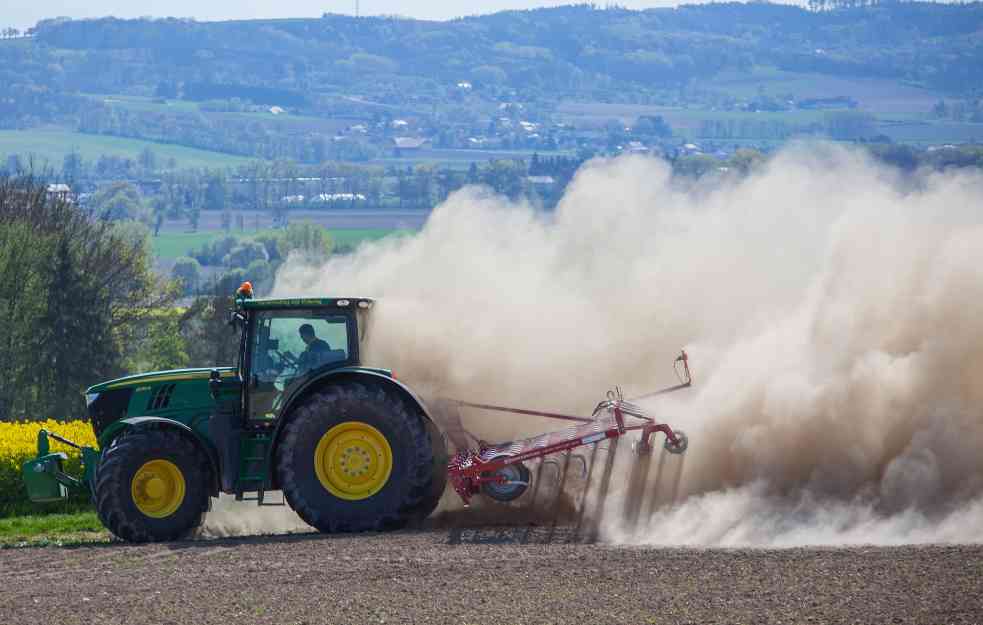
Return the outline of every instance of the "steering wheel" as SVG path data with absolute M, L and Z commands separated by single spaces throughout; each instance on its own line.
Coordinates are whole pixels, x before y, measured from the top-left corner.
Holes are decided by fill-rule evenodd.
M 286 369 L 296 369 L 300 361 L 290 352 L 282 352 L 274 350 L 269 350 L 268 354 L 270 365 L 267 375 L 274 378 L 280 377 Z

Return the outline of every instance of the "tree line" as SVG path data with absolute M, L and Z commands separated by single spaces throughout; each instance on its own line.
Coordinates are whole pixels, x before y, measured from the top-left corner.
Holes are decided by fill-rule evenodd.
M 151 270 L 146 238 L 126 225 L 91 219 L 77 207 L 48 193 L 45 185 L 33 178 L 0 178 L 0 310 L 5 321 L 0 325 L 0 342 L 5 356 L 0 361 L 0 419 L 68 415 L 84 406 L 80 391 L 95 380 L 110 378 L 122 373 L 140 323 L 169 298 L 169 289 L 156 278 Z
M 85 413 L 84 389 L 98 382 L 140 371 L 226 364 L 234 361 L 236 342 L 225 324 L 232 294 L 244 276 L 244 271 L 226 273 L 184 307 L 176 305 L 184 285 L 153 272 L 148 229 L 138 222 L 109 220 L 92 214 L 64 198 L 49 192 L 45 179 L 27 176 L 0 176 L 0 316 L 0 343 L 4 356 L 0 361 L 0 421 L 79 417 Z M 284 253 L 313 243 L 303 233 L 284 239 Z

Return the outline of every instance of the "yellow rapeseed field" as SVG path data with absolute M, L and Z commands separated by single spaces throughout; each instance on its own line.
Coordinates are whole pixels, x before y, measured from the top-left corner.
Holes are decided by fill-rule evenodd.
M 79 444 L 96 447 L 96 439 L 90 423 L 81 420 L 67 421 L 46 420 L 42 421 L 7 423 L 0 421 L 0 503 L 26 499 L 26 495 L 20 477 L 21 467 L 24 462 L 36 456 L 37 450 L 37 433 L 42 428 L 60 435 Z M 66 472 L 76 475 L 81 475 L 81 466 L 79 453 L 75 450 L 49 438 L 51 451 L 65 451 L 69 457 L 65 467 Z

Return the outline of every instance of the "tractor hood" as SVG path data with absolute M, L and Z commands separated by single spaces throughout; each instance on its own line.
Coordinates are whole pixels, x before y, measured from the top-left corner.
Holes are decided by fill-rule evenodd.
M 166 382 L 174 382 L 209 378 L 212 368 L 195 368 L 191 369 L 181 369 L 143 373 L 128 376 L 100 383 L 87 389 L 85 394 L 101 393 L 110 390 L 129 388 Z M 223 378 L 234 376 L 236 372 L 235 367 L 216 367 Z

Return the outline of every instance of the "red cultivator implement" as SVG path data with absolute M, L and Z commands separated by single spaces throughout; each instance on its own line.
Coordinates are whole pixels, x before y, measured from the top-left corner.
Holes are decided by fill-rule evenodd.
M 563 492 L 572 460 L 580 463 L 585 484 L 577 506 L 577 531 L 582 523 L 599 448 L 607 452 L 596 497 L 598 513 L 590 516 L 597 525 L 609 487 L 619 438 L 637 431 L 640 435 L 633 447 L 638 459 L 633 463 L 625 500 L 626 517 L 631 524 L 635 523 L 641 509 L 652 452 L 652 437 L 657 431 L 665 434 L 664 449 L 667 454 L 682 454 L 688 448 L 688 439 L 684 433 L 658 421 L 633 401 L 624 399 L 620 389 L 616 387 L 595 408 L 590 418 L 548 412 L 453 400 L 442 400 L 445 408 L 471 408 L 570 421 L 578 423 L 568 428 L 529 438 L 494 444 L 476 439 L 464 430 L 457 412 L 448 409 L 448 434 L 459 450 L 448 462 L 448 478 L 467 508 L 473 495 L 482 494 L 499 502 L 510 502 L 518 499 L 533 485 L 530 506 L 535 503 L 545 467 L 550 464 L 556 466 L 558 480 L 557 497 Z M 682 352 L 675 362 L 680 384 L 638 397 L 637 401 L 689 387 L 691 379 L 686 352 Z M 663 453 L 655 481 L 656 489 L 649 502 L 649 512 L 657 505 L 657 488 L 661 480 L 666 457 Z M 675 498 L 682 467 L 679 462 L 675 475 L 671 500 Z M 536 479 L 526 465 L 538 461 Z M 574 452 L 588 447 L 587 455 Z M 549 457 L 562 454 L 561 462 Z M 471 447 L 469 438 L 477 444 Z

